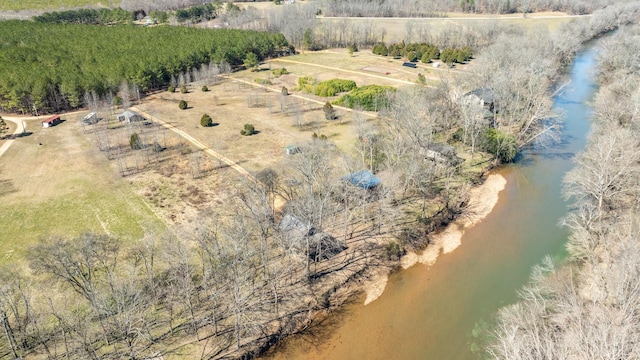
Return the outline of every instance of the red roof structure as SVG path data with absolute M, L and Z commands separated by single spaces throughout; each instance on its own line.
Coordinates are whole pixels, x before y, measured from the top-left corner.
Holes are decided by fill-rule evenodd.
M 61 119 L 59 115 L 54 115 L 44 120 L 43 123 L 53 124 Z
M 42 126 L 46 128 L 46 127 L 50 127 L 54 126 L 60 122 L 60 116 L 58 115 L 54 115 L 42 121 Z

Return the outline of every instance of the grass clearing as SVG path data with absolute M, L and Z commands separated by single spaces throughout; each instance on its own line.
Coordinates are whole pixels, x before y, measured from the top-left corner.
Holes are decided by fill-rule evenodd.
M 531 13 L 524 17 L 520 14 L 506 14 L 502 15 L 484 14 L 450 13 L 444 18 L 338 18 L 327 18 L 319 17 L 320 22 L 329 22 L 337 26 L 340 22 L 347 22 L 354 26 L 358 26 L 373 22 L 374 26 L 374 33 L 378 33 L 378 40 L 386 42 L 387 44 L 401 41 L 410 42 L 420 42 L 415 31 L 419 29 L 426 29 L 428 34 L 435 34 L 452 25 L 458 27 L 472 27 L 480 25 L 489 25 L 493 23 L 529 27 L 541 26 L 553 31 L 562 24 L 573 20 L 577 16 L 570 16 L 560 12 Z M 411 40 L 407 39 L 407 22 L 410 22 L 413 35 Z M 380 34 L 384 28 L 385 34 L 383 38 Z
M 269 61 L 271 68 L 285 67 L 291 74 L 299 76 L 303 74 L 314 77 L 319 81 L 323 81 L 338 77 L 342 79 L 354 80 L 358 86 L 371 85 L 385 85 L 398 87 L 415 84 L 419 73 L 425 75 L 428 85 L 436 85 L 442 77 L 447 77 L 457 74 L 464 74 L 468 65 L 456 65 L 455 69 L 444 66 L 434 68 L 431 64 L 417 63 L 417 68 L 402 67 L 403 59 L 395 59 L 372 54 L 370 50 L 362 50 L 350 56 L 346 49 L 330 49 L 316 52 L 308 52 L 280 59 L 276 59 Z
M 62 116 L 66 121 L 52 128 L 42 128 L 37 120 L 27 121 L 27 130 L 31 135 L 17 139 L 9 150 L 3 155 L 0 164 L 0 181 L 2 188 L 0 195 L 0 222 L 2 226 L 0 237 L 0 255 L 3 259 L 20 258 L 27 247 L 39 238 L 52 235 L 75 236 L 85 231 L 104 232 L 126 239 L 141 237 L 147 228 L 164 228 L 163 224 L 141 197 L 137 196 L 126 179 L 121 178 L 103 154 L 97 150 L 90 137 L 83 133 L 78 121 L 82 115 Z
M 94 7 L 115 7 L 120 6 L 121 1 L 117 0 L 96 1 L 94 0 L 18 0 L 0 0 L 0 10 L 11 10 L 15 11 L 24 10 L 50 10 L 69 9 L 79 7 L 93 6 Z

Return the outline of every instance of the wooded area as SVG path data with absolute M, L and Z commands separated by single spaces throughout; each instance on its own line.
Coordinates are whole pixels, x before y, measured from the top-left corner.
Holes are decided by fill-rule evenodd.
M 4 40 L 0 45 L 0 77 L 4 80 L 0 86 L 0 109 L 5 112 L 18 111 L 29 113 L 63 110 L 82 106 L 84 93 L 93 91 L 102 96 L 111 92 L 115 93 L 124 79 L 142 92 L 168 85 L 173 77 L 211 63 L 227 63 L 233 66 L 241 65 L 248 53 L 254 53 L 260 60 L 289 53 L 291 49 L 282 34 L 226 29 L 201 29 L 167 26 L 151 27 L 129 26 L 100 26 L 69 24 L 47 24 L 22 21 L 6 21 L 0 28 L 0 37 Z
M 636 25 L 623 27 L 614 35 L 602 41 L 598 73 L 600 88 L 593 103 L 594 115 L 591 133 L 585 151 L 575 157 L 575 167 L 564 178 L 564 194 L 571 202 L 570 213 L 563 223 L 571 232 L 568 244 L 569 262 L 560 266 L 549 259 L 534 270 L 530 284 L 520 291 L 521 301 L 501 310 L 489 353 L 499 359 L 542 359 L 580 358 L 629 359 L 640 357 L 640 322 L 637 317 L 640 306 L 640 270 L 639 215 L 640 183 L 639 117 L 640 90 L 637 70 L 640 64 L 636 55 L 639 50 L 640 30 L 638 24 L 638 3 L 625 7 L 624 16 L 630 17 Z

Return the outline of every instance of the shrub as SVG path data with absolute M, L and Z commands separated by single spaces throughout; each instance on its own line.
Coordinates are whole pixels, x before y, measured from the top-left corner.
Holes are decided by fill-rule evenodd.
M 202 127 L 209 127 L 213 125 L 212 118 L 207 114 L 203 114 L 200 120 L 200 122 Z
M 119 96 L 115 96 L 112 101 L 112 104 L 116 106 L 118 106 L 122 105 L 123 99 Z
M 371 111 L 377 111 L 387 106 L 389 101 L 388 96 L 388 92 L 394 92 L 397 90 L 391 86 L 371 85 L 367 85 L 353 90 L 348 94 L 344 95 L 334 103 L 338 105 L 342 105 L 351 108 L 357 105 L 361 106 L 364 110 Z
M 271 85 L 271 81 L 268 79 L 257 78 L 253 80 L 255 81 L 255 82 L 261 85 Z
M 183 110 L 187 109 L 188 105 L 188 103 L 184 100 L 180 100 L 179 105 L 179 109 Z
M 331 120 L 335 119 L 335 111 L 332 105 L 328 102 L 326 102 L 323 107 L 323 109 L 326 121 L 327 120 Z
M 152 148 L 154 152 L 159 153 L 157 152 L 161 152 L 166 149 L 160 145 L 157 141 L 154 141 L 153 146 Z
M 133 133 L 130 137 L 130 145 L 131 149 L 136 150 L 140 149 L 142 148 L 142 144 L 138 134 L 137 133 Z
M 256 71 L 258 67 L 259 63 L 259 60 L 256 54 L 250 51 L 248 53 L 247 51 L 244 61 L 244 65 L 246 69 L 251 69 L 251 71 Z
M 416 51 L 408 51 L 406 54 L 407 60 L 410 62 L 416 62 L 418 59 L 418 55 Z
M 381 42 L 381 43 L 376 44 L 373 48 L 372 51 L 373 54 L 384 56 L 388 56 L 389 54 L 389 50 L 385 44 Z
M 453 142 L 460 142 L 463 140 L 464 136 L 464 129 L 461 127 L 454 132 L 451 138 Z
M 354 52 L 358 52 L 358 49 L 356 44 L 354 43 L 350 45 L 349 44 L 348 49 L 349 53 L 352 54 Z
M 398 242 L 394 241 L 392 241 L 386 245 L 386 249 L 387 257 L 390 260 L 397 260 L 404 255 L 405 252 L 403 248 Z
M 203 93 L 204 92 L 208 92 L 209 90 L 207 86 L 205 85 L 203 85 L 201 89 Z
M 174 93 L 176 89 L 175 90 L 175 86 L 171 85 L 170 85 L 167 90 L 168 90 L 168 92 Z
M 253 125 L 251 124 L 245 124 L 243 130 L 240 131 L 241 135 L 245 136 L 249 136 L 254 134 L 255 133 L 255 129 Z
M 287 68 L 279 68 L 274 70 L 273 69 L 272 74 L 275 76 L 279 76 L 289 74 L 289 72 L 285 69 Z
M 421 85 L 426 85 L 426 78 L 422 73 L 418 73 L 417 78 L 417 83 Z
M 489 128 L 484 134 L 484 149 L 493 154 L 502 162 L 511 162 L 515 157 L 517 153 L 517 145 L 515 137 L 513 135 L 507 134 L 497 129 Z
M 299 77 L 298 80 L 298 89 L 301 91 L 308 93 L 312 93 L 313 91 L 313 87 L 315 84 L 315 79 L 312 77 Z
M 335 96 L 337 93 L 350 91 L 356 88 L 356 82 L 351 80 L 335 79 L 331 79 L 320 83 L 316 86 L 314 91 L 315 95 L 324 97 Z
M 283 86 L 281 90 L 281 94 L 284 96 L 288 96 L 289 95 L 288 90 L 287 88 Z
M 187 89 L 186 85 L 182 85 L 180 88 L 180 92 L 184 94 L 187 93 L 188 93 L 188 89 Z

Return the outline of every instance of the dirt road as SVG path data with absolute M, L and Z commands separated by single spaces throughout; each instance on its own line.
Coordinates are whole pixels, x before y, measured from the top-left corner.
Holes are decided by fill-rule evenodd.
M 146 118 L 157 122 L 166 128 L 176 133 L 209 155 L 215 157 L 229 166 L 254 183 L 259 184 L 258 180 L 250 173 L 245 169 L 233 161 L 221 154 L 215 151 L 187 133 L 164 121 L 154 116 L 135 107 L 131 107 L 130 110 L 138 113 L 142 115 Z
M 2 118 L 7 121 L 9 121 L 16 124 L 16 130 L 12 134 L 17 135 L 26 131 L 26 128 L 22 119 L 18 118 L 11 117 L 7 117 L 3 116 Z M 0 147 L 0 156 L 1 156 L 8 150 L 15 140 L 15 138 L 12 138 L 8 140 Z M 28 119 L 30 118 L 26 118 L 24 119 Z

